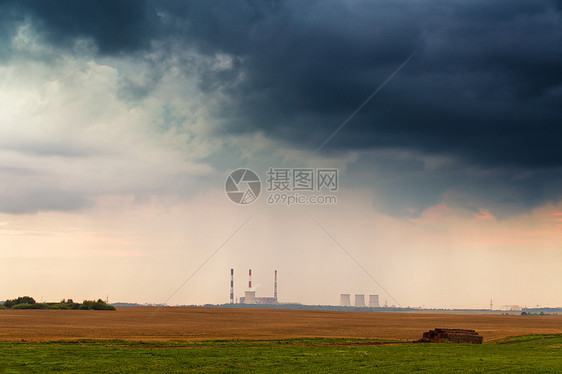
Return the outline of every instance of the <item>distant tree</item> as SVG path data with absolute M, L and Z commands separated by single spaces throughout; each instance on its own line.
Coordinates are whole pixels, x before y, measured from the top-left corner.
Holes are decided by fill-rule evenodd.
M 34 299 L 33 298 L 28 296 L 23 296 L 25 297 L 19 297 L 16 299 L 10 299 L 5 301 L 3 305 L 7 308 L 11 308 L 19 304 L 34 304 L 36 303 Z
M 79 309 L 82 310 L 115 310 L 115 307 L 111 305 L 106 304 L 103 300 L 99 299 L 97 301 L 89 300 L 84 300 L 82 304 L 80 305 Z
M 20 303 L 13 306 L 12 309 L 47 309 L 47 305 L 43 303 L 36 303 L 32 304 L 26 303 Z
M 73 302 L 73 299 L 63 299 L 58 303 L 54 302 L 36 303 L 34 299 L 28 296 L 24 296 L 16 299 L 7 300 L 2 304 L 0 304 L 0 309 L 4 309 L 8 308 L 13 309 L 63 309 L 70 310 L 68 309 L 77 310 L 116 310 L 115 307 L 106 303 L 101 299 L 95 300 L 85 300 L 82 304 Z

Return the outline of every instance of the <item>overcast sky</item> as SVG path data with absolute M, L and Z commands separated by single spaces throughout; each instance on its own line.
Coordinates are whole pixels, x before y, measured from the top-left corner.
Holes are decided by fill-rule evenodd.
M 191 304 L 228 302 L 229 268 L 236 270 L 236 297 L 244 295 L 248 268 L 252 268 L 258 296 L 272 296 L 273 270 L 279 269 L 279 299 L 310 304 L 338 304 L 340 293 L 380 294 L 381 303 L 409 306 L 486 308 L 493 297 L 495 305 L 562 306 L 562 2 L 553 0 L 441 1 L 172 1 L 128 0 L 80 1 L 0 0 L 0 263 L 0 300 L 25 295 L 51 300 L 109 297 L 110 301 Z M 269 168 L 337 168 L 339 185 L 336 204 L 287 206 L 267 204 L 267 172 Z M 249 167 L 261 177 L 262 193 L 254 203 L 240 206 L 230 201 L 223 188 L 230 171 Z

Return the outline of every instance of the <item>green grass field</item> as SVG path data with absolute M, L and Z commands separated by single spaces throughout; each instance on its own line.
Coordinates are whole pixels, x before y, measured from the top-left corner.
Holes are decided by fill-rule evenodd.
M 191 343 L 177 342 L 86 341 L 34 343 L 24 342 L 0 342 L 0 372 L 10 373 L 53 372 L 205 372 L 213 373 L 228 372 L 354 372 L 358 371 L 392 373 L 423 371 L 432 372 L 556 373 L 562 372 L 562 335 L 533 335 L 478 345 L 456 344 L 414 344 L 374 345 L 377 341 L 350 339 L 303 339 L 260 341 L 210 341 Z

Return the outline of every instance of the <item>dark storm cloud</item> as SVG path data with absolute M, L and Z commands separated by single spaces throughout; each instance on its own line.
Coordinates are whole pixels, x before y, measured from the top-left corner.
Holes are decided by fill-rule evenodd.
M 511 163 L 538 166 L 562 163 L 562 148 L 556 145 L 561 123 L 562 73 L 560 16 L 553 1 L 445 2 L 434 1 L 410 2 L 226 2 L 140 1 L 136 0 L 106 1 L 3 1 L 4 13 L 17 20 L 30 17 L 49 40 L 56 44 L 69 44 L 78 38 L 92 39 L 102 55 L 128 53 L 149 48 L 152 42 L 160 41 L 195 47 L 203 54 L 226 53 L 245 58 L 235 68 L 244 72 L 246 79 L 239 83 L 230 83 L 239 75 L 212 71 L 201 74 L 201 87 L 210 93 L 221 89 L 236 99 L 216 110 L 228 117 L 225 122 L 237 131 L 265 130 L 268 134 L 308 147 L 315 147 L 384 80 L 407 56 L 420 47 L 420 52 L 407 68 L 330 143 L 326 150 L 404 146 L 435 152 L 452 152 L 483 163 Z
M 405 158 L 400 150 L 367 156 L 349 167 L 346 177 L 357 181 L 362 185 L 370 186 L 375 191 L 373 202 L 377 210 L 394 216 L 418 217 L 430 206 L 440 203 L 444 203 L 453 208 L 461 209 L 467 214 L 472 215 L 482 209 L 486 209 L 499 219 L 504 219 L 512 215 L 524 213 L 550 202 L 556 203 L 560 199 L 562 188 L 562 168 L 537 168 L 533 169 L 512 167 L 478 168 L 466 163 L 453 161 L 439 167 L 429 167 L 422 161 L 425 157 L 412 154 Z
M 562 166 L 562 149 L 559 145 L 562 134 L 562 6 L 560 1 L 535 0 L 461 1 L 324 1 L 318 2 L 284 1 L 55 1 L 0 1 L 3 24 L 0 28 L 4 41 L 18 22 L 29 19 L 48 41 L 59 47 L 69 46 L 79 38 L 93 40 L 100 54 L 118 55 L 156 51 L 182 57 L 182 49 L 193 48 L 201 55 L 210 56 L 220 53 L 236 57 L 231 70 L 219 71 L 209 68 L 198 72 L 199 86 L 209 97 L 218 92 L 232 99 L 210 109 L 234 133 L 262 131 L 269 136 L 302 148 L 315 149 L 398 66 L 415 50 L 418 55 L 322 150 L 328 153 L 376 149 L 410 149 L 422 153 L 449 156 L 470 165 L 486 168 L 501 167 L 508 171 L 504 180 L 494 179 L 491 183 L 517 189 L 524 204 L 537 202 L 528 194 L 538 192 L 524 183 L 514 183 L 512 176 L 524 170 L 541 170 L 540 182 L 543 187 L 560 178 L 557 167 Z M 439 174 L 409 173 L 400 183 L 422 186 L 403 192 L 424 207 L 439 199 L 456 177 L 450 170 Z M 540 202 L 559 199 L 559 191 L 539 192 Z M 133 86 L 132 98 L 146 96 L 146 88 Z M 376 186 L 380 191 L 393 190 L 392 184 Z M 181 66 L 188 75 L 195 67 L 186 63 Z M 466 179 L 466 183 L 480 188 L 485 185 Z
M 63 46 L 68 45 L 78 38 L 90 38 L 94 40 L 101 53 L 124 53 L 147 47 L 152 33 L 149 20 L 151 13 L 147 11 L 144 1 L 126 0 L 114 1 L 110 0 L 84 1 L 56 0 L 52 1 L 30 0 L 5 0 L 0 3 L 3 14 L 2 18 L 3 22 L 17 23 L 26 20 L 30 20 L 46 39 L 52 43 Z

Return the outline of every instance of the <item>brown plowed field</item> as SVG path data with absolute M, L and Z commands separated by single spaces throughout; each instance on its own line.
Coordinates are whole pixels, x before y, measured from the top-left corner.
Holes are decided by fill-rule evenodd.
M 474 314 L 386 313 L 323 311 L 178 307 L 153 308 L 147 307 L 122 307 L 115 311 L 16 310 L 0 310 L 0 341 L 37 341 L 83 339 L 169 340 L 250 339 L 278 339 L 304 337 L 333 337 L 399 339 L 413 340 L 420 338 L 423 332 L 435 328 L 458 328 L 475 329 L 488 341 L 511 336 L 531 334 L 562 333 L 562 316 L 530 316 L 487 314 Z

